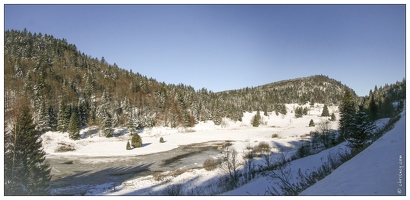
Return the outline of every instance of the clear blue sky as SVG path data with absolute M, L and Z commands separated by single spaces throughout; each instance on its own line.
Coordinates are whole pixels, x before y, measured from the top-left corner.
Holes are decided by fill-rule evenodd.
M 326 75 L 339 81 L 354 89 L 358 95 L 365 95 L 376 86 L 394 83 L 405 78 L 405 5 L 4 5 L 4 30 L 21 30 L 52 35 L 57 38 L 65 38 L 68 42 L 76 45 L 78 50 L 90 56 L 99 58 L 104 57 L 108 63 L 154 78 L 160 82 L 191 85 L 197 90 L 204 87 L 215 92 L 220 91 L 261 85 L 277 81 L 320 74 Z

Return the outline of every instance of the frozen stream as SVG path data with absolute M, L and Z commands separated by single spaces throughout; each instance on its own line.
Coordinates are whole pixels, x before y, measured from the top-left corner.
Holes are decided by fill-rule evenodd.
M 60 188 L 57 195 L 80 195 L 86 192 L 88 188 L 94 185 L 112 182 L 114 185 L 118 185 L 127 180 L 134 179 L 140 177 L 151 175 L 155 172 L 173 171 L 179 169 L 189 169 L 201 167 L 204 161 L 209 157 L 216 156 L 221 152 L 218 149 L 226 142 L 210 142 L 204 143 L 180 146 L 181 147 L 171 150 L 147 155 L 129 156 L 89 157 L 91 156 L 47 156 L 47 160 L 50 165 L 52 178 L 51 185 L 52 189 Z

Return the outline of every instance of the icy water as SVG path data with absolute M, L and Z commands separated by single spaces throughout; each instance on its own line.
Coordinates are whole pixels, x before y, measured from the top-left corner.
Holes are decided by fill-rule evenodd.
M 120 185 L 122 182 L 140 177 L 151 175 L 156 172 L 174 171 L 180 169 L 190 169 L 202 167 L 203 162 L 208 158 L 217 156 L 221 153 L 219 149 L 226 143 L 223 141 L 188 145 L 184 146 L 168 151 L 145 155 L 133 156 L 120 156 L 100 157 L 78 156 L 48 156 L 46 160 L 50 163 L 52 177 L 51 184 L 52 189 L 59 188 L 57 195 L 80 195 L 85 193 L 87 189 L 95 185 L 107 183 L 112 183 L 112 185 Z

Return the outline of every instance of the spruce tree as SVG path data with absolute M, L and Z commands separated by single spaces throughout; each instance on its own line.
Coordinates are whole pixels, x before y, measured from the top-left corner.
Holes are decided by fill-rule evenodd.
M 350 129 L 356 113 L 356 104 L 350 91 L 346 89 L 339 109 L 340 110 L 339 129 L 340 133 L 339 136 L 345 138 L 347 138 L 349 133 L 349 129 Z
M 332 113 L 330 121 L 331 120 L 332 121 L 336 121 L 336 117 L 334 113 Z
M 303 117 L 303 108 L 301 107 L 297 107 L 295 110 L 295 116 L 296 118 L 300 118 Z
M 88 124 L 89 119 L 89 115 L 90 109 L 89 101 L 90 100 L 86 99 L 78 102 L 78 116 L 80 124 L 78 125 L 83 126 L 84 126 Z
M 134 122 L 135 122 L 135 115 L 132 107 L 130 107 L 126 110 L 127 114 L 126 112 L 127 118 L 127 124 L 126 124 L 128 132 L 129 132 L 131 136 L 132 135 L 136 132 L 136 126 Z
M 378 119 L 378 108 L 375 101 L 374 96 L 372 93 L 371 98 L 369 104 L 369 116 L 371 120 L 375 120 Z
M 312 118 L 309 123 L 309 127 L 314 127 L 315 125 L 315 124 Z
M 45 132 L 46 131 L 51 130 L 50 123 L 50 119 L 49 114 L 44 101 L 41 102 L 38 115 L 38 120 L 36 124 L 36 130 L 41 132 Z
M 113 127 L 112 115 L 110 111 L 111 105 L 111 98 L 108 92 L 104 91 L 101 98 L 101 104 L 98 111 L 98 114 L 101 119 L 100 124 L 100 128 L 103 132 L 104 136 L 108 137 L 112 137 L 113 135 L 113 131 L 112 127 Z
M 214 109 L 213 116 L 213 121 L 215 125 L 221 125 L 222 120 L 221 111 L 222 110 L 217 109 L 215 111 Z
M 114 130 L 112 128 L 112 118 L 110 114 L 111 113 L 105 112 L 102 117 L 103 117 L 102 123 L 101 124 L 104 135 L 104 136 L 108 137 L 112 137 L 113 135 Z
M 80 134 L 80 126 L 77 112 L 72 112 L 71 115 L 69 124 L 68 129 L 69 137 L 74 140 L 77 140 L 79 138 Z
M 53 107 L 50 105 L 49 105 L 47 110 L 48 114 L 49 126 L 51 131 L 56 131 L 57 129 L 57 117 L 55 112 L 54 111 Z
M 392 102 L 388 96 L 387 98 L 385 98 L 381 105 L 380 109 L 379 110 L 379 114 L 380 118 L 388 118 L 392 117 L 393 114 L 395 110 L 395 107 L 394 107 Z
M 324 106 L 321 116 L 330 116 L 329 112 L 328 107 L 329 106 L 325 105 Z
M 367 144 L 370 140 L 374 129 L 376 128 L 373 122 L 369 120 L 369 118 L 367 114 L 363 111 L 363 107 L 361 105 L 359 108 L 359 112 L 355 115 L 351 122 L 350 127 L 348 133 L 347 141 L 349 142 L 349 146 L 353 147 L 354 148 L 360 148 Z
M 136 134 L 133 135 L 131 141 L 131 146 L 134 148 L 138 148 L 142 146 L 142 140 L 140 136 L 136 133 Z
M 131 146 L 129 141 L 128 139 L 126 146 L 126 150 L 131 150 Z
M 307 115 L 308 113 L 308 109 L 309 108 L 305 107 L 303 109 L 303 115 Z
M 252 124 L 254 127 L 258 127 L 260 124 L 261 117 L 259 109 L 256 114 L 252 119 Z
M 5 146 L 4 177 L 4 195 L 49 195 L 49 183 L 51 178 L 49 165 L 45 161 L 45 153 L 42 149 L 42 145 L 39 132 L 36 131 L 35 128 L 27 101 L 24 101 L 16 106 L 15 117 L 15 121 L 10 132 L 5 135 L 5 142 L 8 142 Z
M 61 100 L 59 106 L 59 110 L 57 120 L 57 130 L 61 132 L 65 132 L 67 131 L 70 117 L 71 116 L 70 109 L 66 104 L 65 100 Z

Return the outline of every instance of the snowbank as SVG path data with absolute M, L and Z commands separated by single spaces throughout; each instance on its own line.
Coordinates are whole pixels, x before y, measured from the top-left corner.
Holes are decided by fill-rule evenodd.
M 406 189 L 405 160 L 406 156 L 405 145 L 405 114 L 402 114 L 401 119 L 396 123 L 394 128 L 385 134 L 362 152 L 347 162 L 342 165 L 329 175 L 304 191 L 299 195 L 406 195 Z

